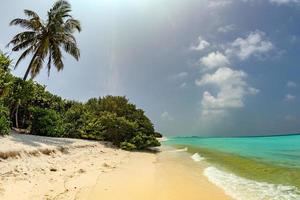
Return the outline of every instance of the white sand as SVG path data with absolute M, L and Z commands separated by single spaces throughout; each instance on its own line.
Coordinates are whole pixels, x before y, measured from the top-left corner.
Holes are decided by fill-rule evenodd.
M 52 138 L 26 135 L 13 134 L 0 139 L 0 154 L 5 155 L 10 155 L 20 151 L 22 153 L 17 157 L 9 158 L 0 160 L 0 199 L 18 200 L 64 199 L 74 199 L 78 191 L 83 188 L 95 184 L 99 176 L 115 169 L 121 162 L 126 161 L 130 153 L 112 148 L 98 142 L 73 139 Z M 44 154 L 39 152 L 50 153 L 49 155 Z
M 224 191 L 212 184 L 203 176 L 202 172 L 204 166 L 195 162 L 187 155 L 173 151 L 165 151 L 165 150 L 158 154 L 138 153 L 130 156 L 128 163 L 122 165 L 118 168 L 110 173 L 102 175 L 95 185 L 86 188 L 80 191 L 77 195 L 78 199 L 93 200 L 97 200 L 101 199 L 108 200 L 191 200 L 231 200 L 231 198 L 225 195 Z
M 148 153 L 128 152 L 112 148 L 108 145 L 100 142 L 74 139 L 51 138 L 27 135 L 11 134 L 12 135 L 0 138 L 0 164 L 0 199 L 9 200 L 72 200 L 76 199 L 81 200 L 91 200 L 95 199 L 112 200 L 116 200 L 120 199 L 127 200 L 184 200 L 182 199 L 195 200 L 201 199 L 208 200 L 227 200 L 231 199 L 225 195 L 223 191 L 212 184 L 202 174 L 203 168 L 191 160 L 188 156 L 168 151 L 164 151 L 158 154 Z

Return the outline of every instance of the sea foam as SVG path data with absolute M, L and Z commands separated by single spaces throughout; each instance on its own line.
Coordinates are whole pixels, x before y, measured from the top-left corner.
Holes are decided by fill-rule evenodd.
M 218 169 L 214 167 L 209 167 L 204 170 L 204 175 L 213 183 L 224 190 L 226 194 L 237 200 L 300 200 L 300 191 L 296 187 L 292 186 L 287 186 L 275 184 L 272 184 L 264 182 L 257 182 L 253 180 L 246 179 L 224 171 Z
M 184 152 L 188 151 L 188 148 L 186 147 L 184 148 L 175 150 L 175 152 Z
M 205 159 L 203 158 L 205 157 L 203 157 L 197 153 L 193 154 L 191 157 L 195 162 L 199 162 Z

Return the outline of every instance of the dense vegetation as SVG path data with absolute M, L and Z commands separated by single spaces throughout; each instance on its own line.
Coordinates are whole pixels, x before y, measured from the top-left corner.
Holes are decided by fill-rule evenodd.
M 47 20 L 42 20 L 36 12 L 29 10 L 23 10 L 27 18 L 17 18 L 11 21 L 10 25 L 17 25 L 26 30 L 15 35 L 9 43 L 12 47 L 12 51 L 23 51 L 16 63 L 15 68 L 27 56 L 32 56 L 23 79 L 13 76 L 10 72 L 10 67 L 12 62 L 8 56 L 0 52 L 0 135 L 4 135 L 9 133 L 11 127 L 15 127 L 20 130 L 33 134 L 45 136 L 79 138 L 108 141 L 121 148 L 128 150 L 142 149 L 161 145 L 156 138 L 162 135 L 154 131 L 153 123 L 145 116 L 143 110 L 137 108 L 124 97 L 107 96 L 102 98 L 94 98 L 85 103 L 66 100 L 47 91 L 45 87 L 37 83 L 32 80 L 42 69 L 46 59 L 47 61 L 48 76 L 53 65 L 59 71 L 63 69 L 64 65 L 62 58 L 62 51 L 64 51 L 78 60 L 80 56 L 80 51 L 73 33 L 76 31 L 81 32 L 81 27 L 80 22 L 72 17 L 71 13 L 71 6 L 66 0 L 57 0 L 47 13 Z M 31 80 L 26 81 L 30 73 L 31 75 Z
M 12 75 L 9 71 L 9 67 L 10 63 L 9 58 L 1 53 L 0 68 L 0 126 L 1 134 L 8 134 L 11 127 L 18 127 L 19 129 L 26 130 L 32 134 L 47 136 L 79 138 L 108 141 L 121 148 L 128 150 L 143 149 L 160 145 L 156 138 L 159 134 L 155 132 L 153 125 L 150 120 L 146 117 L 143 110 L 137 108 L 124 97 L 114 96 L 108 96 L 101 98 L 93 98 L 84 103 L 66 100 L 47 91 L 45 87 L 31 80 L 25 81 Z

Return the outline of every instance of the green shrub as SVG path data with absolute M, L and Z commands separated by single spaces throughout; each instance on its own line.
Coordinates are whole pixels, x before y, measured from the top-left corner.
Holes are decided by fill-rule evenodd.
M 31 133 L 37 135 L 45 136 L 60 137 L 62 136 L 64 132 L 64 128 L 63 121 L 61 117 L 56 111 L 49 109 L 45 109 L 37 107 L 31 107 L 30 110 L 32 118 Z
M 125 150 L 136 150 L 145 149 L 151 147 L 160 146 L 160 144 L 156 138 L 152 135 L 148 135 L 144 133 L 139 131 L 139 127 L 137 122 L 132 122 L 128 120 L 124 117 L 118 117 L 116 113 L 107 112 L 99 113 L 99 116 L 89 113 L 89 115 L 85 114 L 81 115 L 82 119 L 79 121 L 83 121 L 83 125 L 80 130 L 81 134 L 81 138 L 101 140 L 110 141 L 115 145 Z
M 123 142 L 120 144 L 120 148 L 124 150 L 129 151 L 136 150 L 137 148 L 135 145 L 128 142 Z
M 160 146 L 160 144 L 157 139 L 153 136 L 148 136 L 140 132 L 136 134 L 137 135 L 130 139 L 129 142 L 130 143 L 136 146 L 136 149 L 144 149 L 149 147 L 153 147 Z
M 8 112 L 7 108 L 6 108 L 2 105 L 0 103 L 0 135 L 4 135 L 9 134 L 10 129 L 10 125 L 11 125 L 10 121 L 8 117 Z
M 154 132 L 154 137 L 158 138 L 162 138 L 164 136 L 162 134 L 158 132 Z
M 79 130 L 81 138 L 87 139 L 98 140 L 104 140 L 103 129 L 103 125 L 100 119 L 92 115 L 85 114 L 83 121 L 84 121 L 84 126 L 81 128 Z
M 65 130 L 64 137 L 79 138 L 83 137 L 84 138 L 90 138 L 87 133 L 87 135 L 82 134 L 82 132 L 87 120 L 86 118 L 88 117 L 86 110 L 83 104 L 79 103 L 75 103 L 65 112 L 64 116 Z
M 132 138 L 137 128 L 137 124 L 134 122 L 127 121 L 125 117 L 119 117 L 114 113 L 107 112 L 103 112 L 100 117 L 99 119 L 102 125 L 102 133 L 105 140 L 112 142 L 115 146 L 120 146 L 120 143 L 126 141 L 131 138 Z

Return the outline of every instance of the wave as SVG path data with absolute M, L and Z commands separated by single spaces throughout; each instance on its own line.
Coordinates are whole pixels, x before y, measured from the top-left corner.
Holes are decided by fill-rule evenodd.
M 199 162 L 205 159 L 205 158 L 200 155 L 197 153 L 193 154 L 191 157 L 195 162 Z
M 175 150 L 174 152 L 184 152 L 188 151 L 188 148 L 186 147 L 184 148 Z
M 188 150 L 187 146 L 186 148 L 185 146 L 184 148 L 172 150 L 167 151 L 169 152 L 187 152 Z
M 161 142 L 165 142 L 169 140 L 169 138 L 165 137 L 161 137 L 163 138 L 159 138 L 157 139 Z
M 211 166 L 212 167 L 207 167 L 204 171 L 204 175 L 213 183 L 224 190 L 226 194 L 237 200 L 300 200 L 300 191 L 296 187 L 277 184 L 273 184 L 264 182 L 259 182 L 252 180 L 246 179 L 227 172 L 223 171 Z

